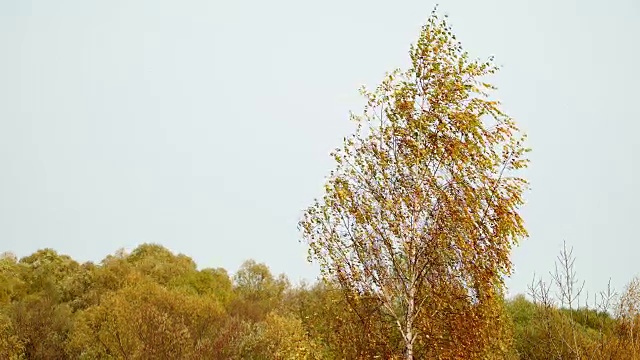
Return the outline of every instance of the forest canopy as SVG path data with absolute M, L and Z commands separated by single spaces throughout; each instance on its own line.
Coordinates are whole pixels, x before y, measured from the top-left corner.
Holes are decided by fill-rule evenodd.
M 174 254 L 158 244 L 144 244 L 130 252 L 118 251 L 97 263 L 81 263 L 52 249 L 43 249 L 20 259 L 10 253 L 4 253 L 0 259 L 0 358 L 5 359 L 376 359 L 393 359 L 402 355 L 403 341 L 398 329 L 384 321 L 385 315 L 373 300 L 362 299 L 355 303 L 343 295 L 338 285 L 325 282 L 310 284 L 291 284 L 286 276 L 273 274 L 267 265 L 248 260 L 232 274 L 221 268 L 198 269 L 190 257 Z M 525 359 L 637 359 L 639 337 L 637 329 L 640 322 L 640 281 L 634 280 L 618 297 L 602 297 L 598 304 L 605 307 L 585 307 L 583 302 L 572 307 L 552 295 L 557 292 L 544 282 L 537 283 L 530 295 L 504 299 L 500 308 L 507 332 L 495 353 L 484 354 L 484 358 Z M 469 359 L 458 339 L 447 335 L 451 326 L 465 326 L 454 318 L 435 317 L 433 323 L 442 333 L 435 359 Z M 425 358 L 421 352 L 416 357 Z

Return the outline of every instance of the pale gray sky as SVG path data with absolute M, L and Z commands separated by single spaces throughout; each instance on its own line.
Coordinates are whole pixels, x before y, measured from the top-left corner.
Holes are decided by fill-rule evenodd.
M 132 248 L 143 242 L 157 242 L 193 257 L 200 266 L 222 266 L 233 272 L 244 259 L 254 258 L 295 279 L 316 277 L 316 267 L 307 264 L 296 226 L 301 211 L 317 195 L 332 164 L 328 154 L 350 130 L 348 110 L 360 111 L 361 101 L 356 90 L 361 84 L 376 85 L 386 71 L 408 64 L 407 52 L 435 3 L 428 1 L 210 1 L 196 0 L 172 1 L 0 0 L 0 249 L 23 255 L 48 246 L 81 260 L 99 260 L 121 247 Z M 640 155 L 639 124 L 640 5 L 637 0 L 587 1 L 545 0 L 525 1 L 440 1 L 440 11 L 449 15 L 456 34 L 473 56 L 494 56 L 505 69 L 495 78 L 503 105 L 529 135 L 533 161 L 527 175 L 532 184 L 524 214 L 531 236 L 512 255 L 517 272 L 509 282 L 512 292 L 524 292 L 533 274 L 549 271 L 564 239 L 576 249 L 578 273 L 591 291 L 603 288 L 610 276 L 619 288 L 640 271 L 638 221 Z

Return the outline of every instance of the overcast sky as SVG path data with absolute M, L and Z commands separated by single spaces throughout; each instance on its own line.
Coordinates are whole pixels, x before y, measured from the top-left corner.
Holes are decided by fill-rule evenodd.
M 131 249 L 142 242 L 155 242 L 192 257 L 202 267 L 224 267 L 233 272 L 245 258 L 253 258 L 294 279 L 315 279 L 317 268 L 306 263 L 306 249 L 299 241 L 297 222 L 303 209 L 321 193 L 324 178 L 333 165 L 328 154 L 351 129 L 348 110 L 360 111 L 359 85 L 375 86 L 387 70 L 408 65 L 408 50 L 435 3 L 428 1 L 314 1 L 172 1 L 0 0 L 0 251 L 9 250 L 22 257 L 40 248 L 52 247 L 79 260 L 97 261 L 121 247 Z M 578 274 L 591 292 L 604 288 L 609 277 L 618 289 L 640 270 L 639 201 L 640 150 L 638 104 L 640 97 L 640 4 L 637 0 L 585 1 L 550 0 L 522 1 L 440 1 L 440 12 L 446 13 L 464 47 L 478 58 L 493 55 L 504 68 L 495 79 L 503 105 L 529 135 L 532 164 L 526 175 L 532 184 L 523 213 L 531 236 L 512 254 L 516 271 L 509 283 L 511 293 L 524 292 L 534 273 L 548 273 L 563 240 L 575 248 Z

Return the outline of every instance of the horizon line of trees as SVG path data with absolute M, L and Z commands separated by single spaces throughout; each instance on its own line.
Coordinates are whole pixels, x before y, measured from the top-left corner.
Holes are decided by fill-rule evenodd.
M 44 249 L 19 259 L 7 252 L 0 257 L 0 359 L 385 359 L 399 358 L 403 348 L 402 335 L 385 320 L 385 315 L 374 299 L 347 297 L 337 284 L 320 281 L 313 284 L 292 285 L 285 275 L 274 275 L 266 265 L 248 259 L 233 275 L 221 268 L 198 269 L 192 259 L 182 254 L 176 255 L 158 244 L 143 244 L 130 252 L 118 251 L 97 263 L 80 263 L 51 249 Z M 499 339 L 494 353 L 475 354 L 464 351 L 473 347 L 474 339 L 460 339 L 450 327 L 458 325 L 455 317 L 433 317 L 429 325 L 441 327 L 437 354 L 432 358 L 447 359 L 492 358 L 515 359 L 638 359 L 640 334 L 640 281 L 636 277 L 618 297 L 611 288 L 605 290 L 591 306 L 580 300 L 582 284 L 577 282 L 571 252 L 565 248 L 558 259 L 558 267 L 551 274 L 552 282 L 534 280 L 527 295 L 518 295 L 510 299 L 502 298 L 500 310 L 506 335 Z M 432 354 L 414 353 L 417 358 L 430 358 Z

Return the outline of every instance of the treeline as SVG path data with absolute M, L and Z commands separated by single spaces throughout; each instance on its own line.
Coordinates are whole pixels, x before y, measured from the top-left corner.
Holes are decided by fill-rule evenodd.
M 393 354 L 402 353 L 402 342 L 397 329 L 386 321 L 377 305 L 362 298 L 347 297 L 332 284 L 292 285 L 284 275 L 274 276 L 266 265 L 247 260 L 232 276 L 224 268 L 198 270 L 192 259 L 183 255 L 176 255 L 159 245 L 145 243 L 129 253 L 121 251 L 107 257 L 98 264 L 78 262 L 51 249 L 40 250 L 20 260 L 6 252 L 0 260 L 0 359 L 358 359 L 393 358 Z M 555 291 L 543 281 L 534 282 L 531 287 L 532 302 L 522 295 L 503 302 L 502 312 L 509 331 L 504 338 L 495 339 L 496 352 L 483 354 L 484 358 L 535 359 L 638 359 L 640 287 L 634 280 L 620 297 L 610 291 L 602 294 L 597 302 L 601 307 L 592 309 L 576 302 L 579 294 L 575 279 L 562 282 L 562 265 Z M 473 337 L 467 338 L 473 319 L 464 314 L 459 318 L 445 318 L 434 314 L 429 324 L 437 329 L 437 347 L 428 349 L 417 347 L 416 358 L 464 359 L 473 357 Z M 559 293 L 561 298 L 553 300 L 551 293 Z M 571 263 L 566 263 L 566 270 L 572 272 Z M 573 297 L 563 299 L 563 293 Z

